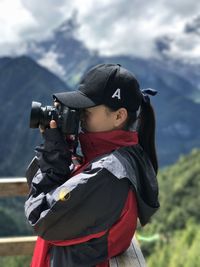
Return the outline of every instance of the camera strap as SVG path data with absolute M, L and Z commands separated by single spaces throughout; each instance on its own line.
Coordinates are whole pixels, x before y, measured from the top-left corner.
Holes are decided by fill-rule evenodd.
M 38 161 L 37 162 L 37 158 L 35 155 L 29 164 L 26 170 L 25 177 L 26 177 L 29 188 L 31 187 L 31 183 L 33 178 L 37 172 L 39 168 Z

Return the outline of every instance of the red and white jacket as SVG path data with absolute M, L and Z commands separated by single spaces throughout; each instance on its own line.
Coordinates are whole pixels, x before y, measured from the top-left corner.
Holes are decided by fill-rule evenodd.
M 79 138 L 84 158 L 83 163 L 77 168 L 72 163 L 72 155 L 70 151 L 68 142 L 63 138 L 58 129 L 46 129 L 43 135 L 45 144 L 36 147 L 36 157 L 38 169 L 31 179 L 27 177 L 30 188 L 30 192 L 25 203 L 25 214 L 29 222 L 38 236 L 32 260 L 31 267 L 108 267 L 110 258 L 124 252 L 129 246 L 137 225 L 137 218 L 139 217 L 141 225 L 145 225 L 153 214 L 159 207 L 158 196 L 158 186 L 155 173 L 148 157 L 139 144 L 137 132 L 118 130 L 109 132 L 93 133 L 80 133 Z

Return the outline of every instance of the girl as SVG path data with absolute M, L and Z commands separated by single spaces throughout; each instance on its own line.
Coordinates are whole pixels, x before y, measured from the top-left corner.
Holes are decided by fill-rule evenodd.
M 50 128 L 44 130 L 40 129 L 44 138 L 44 144 L 36 147 L 36 156 L 39 169 L 32 179 L 30 192 L 25 204 L 25 212 L 27 219 L 38 235 L 31 266 L 36 267 L 108 267 L 110 258 L 123 252 L 129 247 L 135 231 L 138 217 L 142 226 L 149 222 L 150 218 L 159 208 L 158 195 L 158 186 L 156 176 L 158 168 L 155 145 L 155 118 L 148 94 L 153 95 L 157 92 L 151 89 L 141 90 L 138 82 L 132 73 L 118 64 L 100 64 L 87 71 L 80 83 L 77 91 L 53 94 L 56 106 L 61 105 L 81 110 L 81 131 L 78 136 L 83 156 L 83 163 L 75 166 L 69 140 L 63 137 L 54 120 L 50 121 Z

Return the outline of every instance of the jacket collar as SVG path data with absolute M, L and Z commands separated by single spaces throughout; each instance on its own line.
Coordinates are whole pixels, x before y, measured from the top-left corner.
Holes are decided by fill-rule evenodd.
M 130 146 L 138 144 L 138 134 L 136 131 L 114 130 L 115 131 L 103 132 L 83 132 L 79 133 L 79 138 L 82 151 L 83 155 L 85 159 L 85 162 L 91 161 L 92 159 L 102 155 L 108 153 L 112 152 L 114 150 L 124 146 Z

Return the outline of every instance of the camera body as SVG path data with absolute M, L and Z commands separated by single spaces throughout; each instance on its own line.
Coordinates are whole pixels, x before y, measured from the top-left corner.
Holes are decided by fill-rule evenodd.
M 60 129 L 62 133 L 66 135 L 67 134 L 77 135 L 78 133 L 80 117 L 80 111 L 78 110 L 69 108 L 61 104 L 57 107 L 53 106 L 46 106 L 42 107 L 42 103 L 33 101 L 32 104 L 31 112 L 30 117 L 30 128 L 38 128 L 40 124 L 43 128 L 49 128 L 49 124 L 51 120 L 55 120 L 59 129 Z

